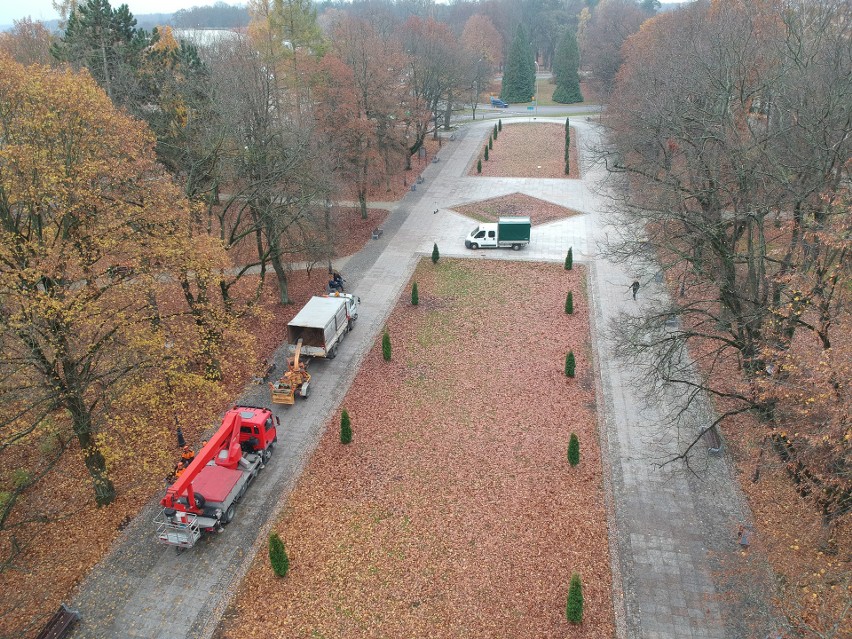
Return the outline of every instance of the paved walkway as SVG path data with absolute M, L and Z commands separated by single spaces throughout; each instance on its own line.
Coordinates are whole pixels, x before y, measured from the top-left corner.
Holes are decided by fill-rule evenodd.
M 74 603 L 84 617 L 73 636 L 79 638 L 127 638 L 194 639 L 210 637 L 257 550 L 265 550 L 266 537 L 315 446 L 325 424 L 338 407 L 363 357 L 375 342 L 421 255 L 429 254 L 437 241 L 443 256 L 562 261 L 569 246 L 573 246 L 575 259 L 591 264 L 590 291 L 600 369 L 602 451 L 611 476 L 607 487 L 619 638 L 723 638 L 757 636 L 737 629 L 736 612 L 717 591 L 719 558 L 736 556 L 735 528 L 744 516 L 724 458 L 707 458 L 708 480 L 662 472 L 653 467 L 661 446 L 671 445 L 652 428 L 659 420 L 653 412 L 642 410 L 629 373 L 612 356 L 602 330 L 621 310 L 635 304 L 625 291 L 635 275 L 599 258 L 594 246 L 607 231 L 601 216 L 604 203 L 589 185 L 602 174 L 581 150 L 584 180 L 469 178 L 466 173 L 494 122 L 470 124 L 442 147 L 438 161 L 424 171 L 424 182 L 392 211 L 383 226 L 385 233 L 346 263 L 347 286 L 362 298 L 361 317 L 334 360 L 314 363 L 311 399 L 288 409 L 274 407 L 284 426 L 275 455 L 240 506 L 235 521 L 222 533 L 181 554 L 156 544 L 151 523 L 157 506 L 150 503 L 123 534 L 112 553 L 85 580 Z M 533 228 L 531 245 L 522 251 L 466 251 L 462 240 L 475 222 L 451 211 L 454 206 L 517 191 L 581 211 L 583 215 Z M 597 142 L 598 129 L 588 120 L 573 123 L 583 140 Z M 241 401 L 268 404 L 266 386 L 249 387 Z M 284 354 L 275 354 L 279 372 Z M 503 121 L 506 127 L 525 120 Z

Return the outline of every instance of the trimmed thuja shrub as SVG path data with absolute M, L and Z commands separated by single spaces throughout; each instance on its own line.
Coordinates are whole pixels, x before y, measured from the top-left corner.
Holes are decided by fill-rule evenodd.
M 419 295 L 418 286 L 415 281 L 412 286 L 411 295 L 411 304 L 415 306 L 419 305 Z
M 565 364 L 565 374 L 567 377 L 574 378 L 575 376 L 575 357 L 573 351 L 569 351 L 566 357 Z
M 350 417 L 347 410 L 344 408 L 341 413 L 340 428 L 340 440 L 342 444 L 349 444 L 352 440 L 352 430 Z
M 498 125 L 495 124 L 493 129 L 493 133 L 492 134 L 494 139 L 496 139 L 498 135 Z
M 491 136 L 489 136 L 488 147 L 489 149 L 493 149 L 493 139 L 495 139 Z
M 565 314 L 573 314 L 573 292 L 569 291 L 566 298 L 565 307 Z
M 573 432 L 570 437 L 567 455 L 568 460 L 571 466 L 575 466 L 579 464 L 580 458 L 580 450 L 578 436 Z
M 487 162 L 489 159 L 489 147 L 487 144 L 484 148 L 484 158 Z
M 583 600 L 582 585 L 580 575 L 576 572 L 572 574 L 567 601 L 566 612 L 566 617 L 568 622 L 576 624 L 582 623 L 583 613 Z
M 480 173 L 481 175 L 482 167 L 482 162 L 481 158 L 478 158 L 477 163 L 477 173 Z
M 289 569 L 289 559 L 283 542 L 277 533 L 273 532 L 269 538 L 269 556 L 271 565 L 275 574 L 279 577 L 285 577 Z
M 498 131 L 502 131 L 502 119 L 498 119 Z
M 439 261 L 440 256 L 438 248 L 436 243 L 434 243 L 433 246 L 433 250 L 431 255 L 431 259 L 434 265 Z
M 565 270 L 572 270 L 573 266 L 573 248 L 571 247 L 568 251 L 565 260 L 564 266 Z
M 382 349 L 383 359 L 386 361 L 390 361 L 392 356 L 392 350 L 390 338 L 389 334 L 387 330 L 385 330 L 382 337 Z

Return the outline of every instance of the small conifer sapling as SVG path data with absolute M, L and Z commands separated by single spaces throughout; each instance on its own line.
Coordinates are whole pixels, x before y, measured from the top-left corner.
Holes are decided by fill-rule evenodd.
M 575 368 L 576 364 L 575 361 L 575 357 L 572 350 L 566 355 L 565 368 L 565 375 L 570 378 L 575 378 Z
M 434 243 L 432 252 L 431 257 L 433 264 L 437 264 L 439 260 L 440 256 L 438 248 L 436 243 Z
M 344 408 L 341 413 L 340 428 L 340 440 L 342 444 L 349 444 L 352 440 L 352 430 L 350 417 L 347 410 Z
M 416 307 L 419 303 L 419 295 L 418 286 L 415 281 L 412 286 L 411 295 L 411 304 Z
M 571 466 L 578 466 L 580 459 L 580 453 L 579 440 L 576 433 L 572 433 L 570 437 L 567 455 L 568 460 Z
M 285 577 L 289 569 L 289 561 L 284 544 L 277 532 L 272 532 L 269 538 L 269 556 L 271 565 L 275 574 L 279 577 Z
M 572 574 L 567 601 L 566 612 L 566 617 L 569 623 L 578 624 L 582 623 L 583 613 L 583 600 L 582 585 L 580 575 L 576 572 Z
M 385 330 L 382 337 L 382 349 L 383 359 L 386 361 L 390 361 L 392 356 L 392 351 L 391 342 L 389 334 L 387 330 Z

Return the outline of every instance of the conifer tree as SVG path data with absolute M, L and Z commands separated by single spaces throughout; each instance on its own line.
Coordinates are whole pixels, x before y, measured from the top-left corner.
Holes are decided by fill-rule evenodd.
M 565 260 L 564 266 L 565 270 L 572 270 L 573 266 L 573 247 L 570 247 L 567 253 Z
M 431 259 L 434 265 L 439 261 L 440 256 L 438 248 L 436 243 L 434 243 L 433 246 L 433 250 L 431 255 Z
M 349 444 L 352 440 L 352 430 L 350 417 L 347 410 L 344 408 L 341 413 L 340 428 L 340 440 L 342 444 Z
M 284 544 L 277 532 L 272 532 L 269 538 L 269 556 L 271 565 L 275 574 L 279 577 L 285 577 L 289 569 L 289 561 Z
M 565 307 L 565 314 L 573 314 L 573 292 L 569 291 L 566 298 Z
M 566 355 L 565 368 L 565 374 L 567 377 L 574 378 L 575 376 L 575 357 L 572 350 Z
M 583 101 L 583 97 L 580 89 L 578 72 L 580 55 L 575 33 L 569 29 L 565 33 L 555 53 L 553 64 L 553 71 L 556 81 L 556 88 L 553 94 L 553 100 L 558 103 L 569 104 Z
M 382 349 L 383 359 L 386 361 L 390 361 L 392 356 L 392 348 L 389 334 L 387 330 L 385 330 L 382 337 Z
M 567 601 L 566 612 L 566 618 L 571 623 L 577 624 L 582 623 L 583 613 L 583 600 L 582 585 L 580 575 L 576 572 L 572 574 Z
M 531 48 L 529 38 L 523 25 L 519 25 L 509 50 L 507 61 L 505 65 L 500 98 L 509 103 L 522 103 L 529 102 L 535 91 L 535 58 Z
M 412 286 L 411 295 L 411 304 L 415 306 L 419 305 L 419 294 L 417 282 L 414 282 Z
M 580 453 L 579 440 L 576 433 L 572 433 L 570 437 L 567 455 L 568 460 L 571 466 L 577 466 L 580 461 Z

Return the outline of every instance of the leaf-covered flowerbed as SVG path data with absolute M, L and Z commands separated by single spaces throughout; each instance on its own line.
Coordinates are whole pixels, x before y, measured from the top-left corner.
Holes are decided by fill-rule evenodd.
M 484 150 L 487 140 L 479 154 L 482 170 L 480 175 L 488 177 L 559 178 L 579 179 L 580 175 L 576 149 L 577 135 L 575 128 L 571 126 L 570 155 L 570 173 L 565 175 L 564 146 L 564 124 L 550 123 L 505 122 L 503 127 L 489 152 L 489 160 L 484 160 Z M 477 160 L 473 161 L 468 175 L 477 176 Z
M 500 216 L 529 216 L 533 225 L 538 225 L 581 214 L 579 211 L 571 209 L 520 193 L 513 193 L 502 197 L 484 200 L 452 208 L 457 212 L 484 222 L 496 221 Z
M 611 583 L 591 366 L 588 349 L 588 321 L 582 270 L 565 271 L 561 265 L 441 260 L 437 266 L 425 260 L 416 271 L 420 305 L 412 307 L 408 288 L 387 323 L 392 345 L 392 361 L 383 361 L 380 339 L 367 357 L 342 405 L 350 413 L 354 438 L 349 446 L 340 445 L 337 419 L 332 420 L 276 527 L 290 556 L 290 573 L 284 580 L 274 577 L 264 550 L 260 552 L 218 634 L 219 639 L 262 637 L 613 637 Z M 583 575 L 586 621 L 580 626 L 569 626 L 564 616 L 571 571 Z M 582 462 L 571 469 L 565 456 L 572 431 L 579 435 Z M 577 357 L 577 378 L 564 376 L 565 355 L 571 348 Z M 574 315 L 563 312 L 567 291 L 574 291 Z

